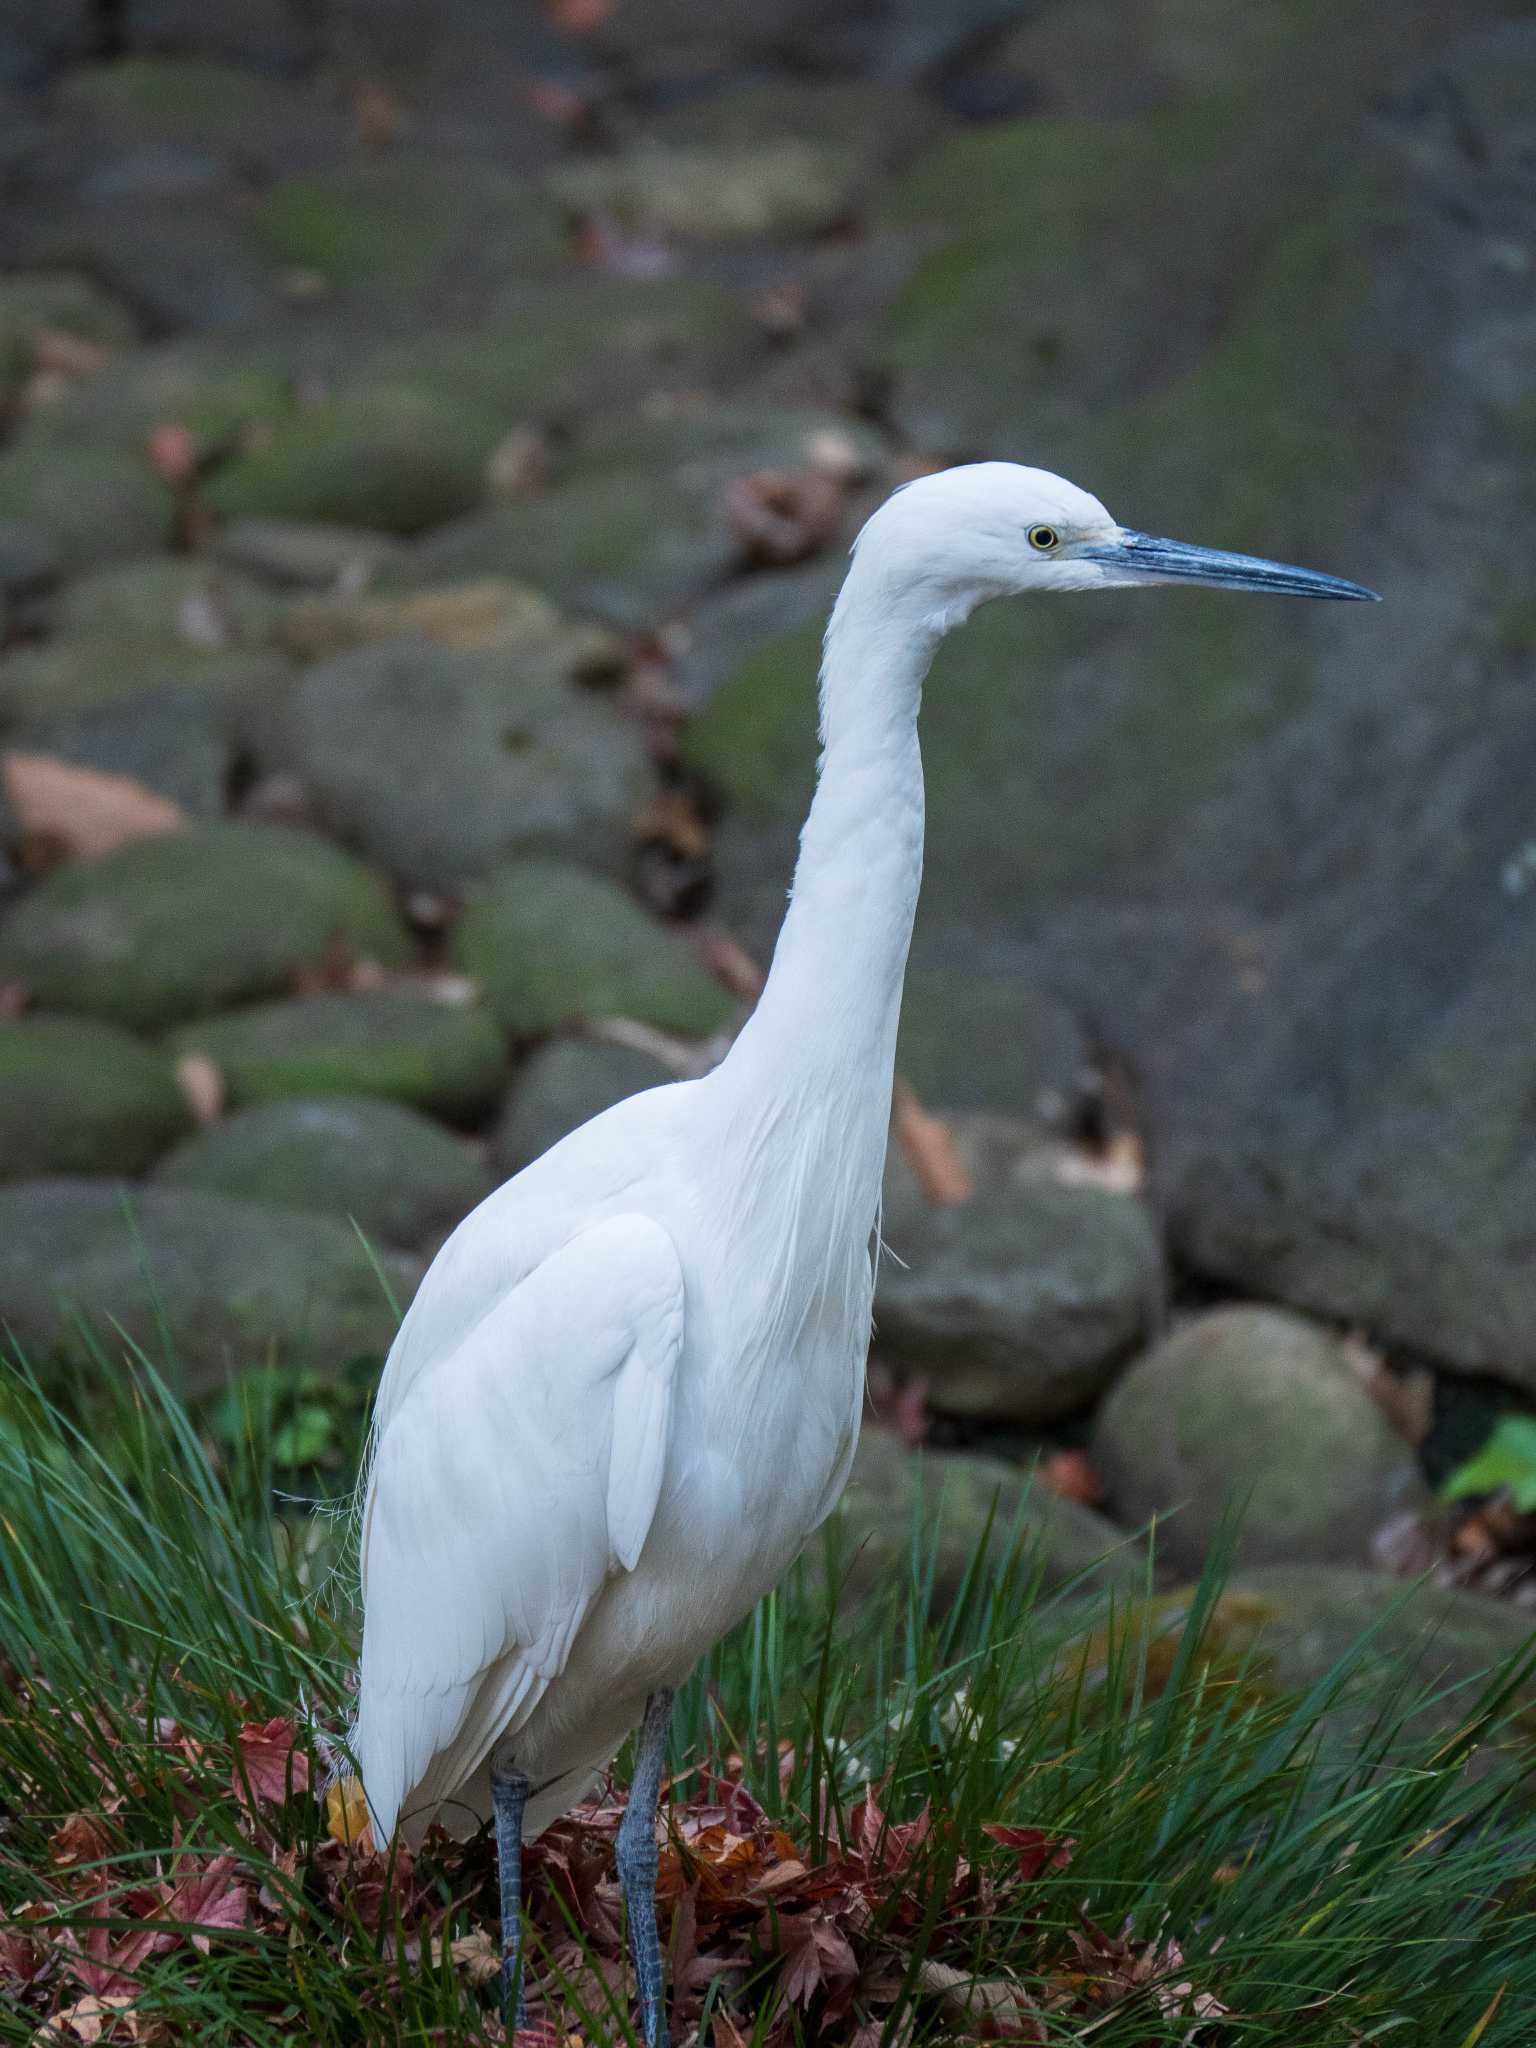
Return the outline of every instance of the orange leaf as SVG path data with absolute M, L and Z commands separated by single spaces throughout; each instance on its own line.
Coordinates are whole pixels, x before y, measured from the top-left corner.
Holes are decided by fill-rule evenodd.
M 0 781 L 26 836 L 54 844 L 66 854 L 88 859 L 100 857 L 130 842 L 177 831 L 188 821 L 180 807 L 131 778 L 85 768 L 44 755 L 10 751 L 0 756 Z
M 939 1118 L 925 1111 L 910 1085 L 898 1078 L 893 1089 L 892 1114 L 894 1133 L 928 1201 L 935 1206 L 955 1205 L 967 1201 L 974 1193 L 974 1183 L 958 1153 L 950 1130 Z

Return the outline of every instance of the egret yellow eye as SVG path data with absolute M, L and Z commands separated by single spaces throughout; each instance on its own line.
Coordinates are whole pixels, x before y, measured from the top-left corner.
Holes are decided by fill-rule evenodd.
M 1048 552 L 1055 549 L 1059 544 L 1059 536 L 1055 528 L 1045 524 L 1037 524 L 1029 529 L 1028 538 L 1032 547 L 1041 552 Z

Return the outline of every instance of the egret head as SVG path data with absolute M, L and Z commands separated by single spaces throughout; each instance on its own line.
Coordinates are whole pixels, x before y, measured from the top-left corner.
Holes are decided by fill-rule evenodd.
M 1332 599 L 1374 600 L 1376 594 L 1360 585 L 1307 569 L 1150 536 L 1121 526 L 1094 496 L 1050 472 L 1001 461 L 960 466 L 918 479 L 897 492 L 871 519 L 860 541 L 919 584 L 952 621 L 986 598 L 1039 591 L 1072 591 L 1125 586 L 1184 584 Z

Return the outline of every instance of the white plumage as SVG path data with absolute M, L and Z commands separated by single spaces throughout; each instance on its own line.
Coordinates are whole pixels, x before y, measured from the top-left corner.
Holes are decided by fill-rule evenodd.
M 758 1008 L 714 1074 L 633 1097 L 579 1129 L 489 1198 L 454 1233 L 432 1266 L 393 1346 L 378 1398 L 361 1542 L 365 1621 L 354 1747 L 377 1834 L 419 1833 L 434 1815 L 462 1828 L 492 1811 L 492 1768 L 528 1785 L 526 1810 L 497 1805 L 502 1860 L 578 1798 L 642 1716 L 777 1579 L 840 1496 L 856 1446 L 873 1287 L 873 1258 L 902 980 L 921 870 L 924 798 L 916 726 L 922 682 L 940 638 L 984 598 L 1031 590 L 1179 581 L 1340 597 L 1370 596 L 1354 584 L 1126 532 L 1085 492 L 1042 471 L 985 463 L 921 479 L 891 498 L 865 527 L 828 630 L 822 676 L 822 765 L 784 926 Z M 648 2040 L 658 2041 L 659 1958 L 642 1986 Z

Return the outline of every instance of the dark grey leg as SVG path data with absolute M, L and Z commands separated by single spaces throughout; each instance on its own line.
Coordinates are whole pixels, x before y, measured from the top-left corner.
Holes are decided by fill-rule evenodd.
M 521 1870 L 523 1819 L 529 1788 L 529 1778 L 515 1769 L 502 1770 L 492 1764 L 491 1783 L 497 1843 L 502 1941 L 502 1989 L 503 2013 L 509 2024 L 520 2029 L 526 2025 L 526 2009 L 521 1970 L 522 1929 Z
M 648 1698 L 637 1746 L 634 1777 L 616 1845 L 617 1864 L 625 1898 L 629 1940 L 638 1989 L 646 2048 L 669 2048 L 663 2008 L 663 1968 L 656 1917 L 655 1888 L 658 1858 L 655 1827 L 673 1697 L 670 1689 L 660 1689 Z

